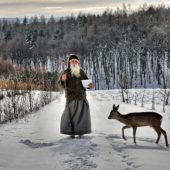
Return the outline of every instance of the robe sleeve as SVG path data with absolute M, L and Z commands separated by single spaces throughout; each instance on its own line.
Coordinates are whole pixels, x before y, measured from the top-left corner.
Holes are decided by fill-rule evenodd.
M 84 80 L 89 79 L 84 71 L 82 69 L 82 77 Z
M 61 81 L 63 80 L 61 79 L 63 74 L 67 73 L 67 70 L 65 70 L 61 72 L 59 77 L 58 84 L 63 88 L 65 88 L 65 81 Z

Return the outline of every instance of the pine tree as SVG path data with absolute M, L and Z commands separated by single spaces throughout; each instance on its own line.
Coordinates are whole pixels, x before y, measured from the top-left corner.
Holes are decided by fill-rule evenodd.
M 7 41 L 12 40 L 12 38 L 11 31 L 7 30 L 9 31 L 5 32 L 4 36 L 4 40 Z

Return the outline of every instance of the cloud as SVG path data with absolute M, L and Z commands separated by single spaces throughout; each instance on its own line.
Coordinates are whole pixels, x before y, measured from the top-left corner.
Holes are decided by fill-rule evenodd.
M 71 9 L 59 7 L 49 7 L 43 8 L 44 13 L 48 14 L 51 13 L 54 15 L 63 16 L 74 14 L 76 15 L 80 13 L 80 12 L 83 13 L 87 13 L 85 14 L 90 13 L 97 14 L 101 13 L 107 9 L 109 7 L 107 6 L 103 6 L 101 7 L 94 7 L 74 8 Z
M 124 3 L 122 2 L 127 3 L 133 2 L 132 3 L 136 0 L 23 0 L 25 1 L 17 0 L 1 0 L 0 3 L 0 7 L 18 6 L 32 6 L 36 5 L 41 6 L 64 6 L 66 7 L 71 6 L 69 7 L 78 6 L 84 6 L 82 5 L 89 6 L 96 6 L 106 4 L 108 4 L 113 3 L 111 4 Z
M 102 13 L 105 9 L 109 8 L 111 9 L 122 8 L 123 3 L 127 4 L 131 4 L 130 5 L 132 9 L 136 9 L 140 6 L 138 5 L 143 5 L 144 3 L 157 5 L 158 4 L 162 4 L 162 0 L 152 0 L 148 1 L 144 0 L 137 1 L 139 0 L 22 0 L 1 0 L 0 3 L 0 17 L 20 17 L 37 15 L 38 16 L 42 15 L 49 16 L 53 15 L 64 16 L 69 15 L 72 13 L 76 14 L 80 12 L 80 11 L 84 13 Z M 164 0 L 164 4 L 170 5 L 170 0 Z

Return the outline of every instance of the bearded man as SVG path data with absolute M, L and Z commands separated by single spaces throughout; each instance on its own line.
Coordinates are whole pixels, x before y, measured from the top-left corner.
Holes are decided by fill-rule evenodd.
M 60 131 L 63 134 L 69 135 L 72 137 L 70 138 L 75 138 L 75 135 L 79 135 L 80 138 L 83 134 L 85 134 L 91 133 L 91 122 L 89 106 L 88 102 L 86 98 L 86 90 L 83 86 L 81 80 L 88 79 L 88 78 L 85 73 L 80 66 L 79 58 L 75 55 L 73 54 L 69 56 L 68 63 L 68 68 L 62 72 L 59 82 L 65 89 L 66 97 L 66 106 L 61 118 Z M 94 87 L 93 83 L 89 83 L 87 88 L 94 88 Z

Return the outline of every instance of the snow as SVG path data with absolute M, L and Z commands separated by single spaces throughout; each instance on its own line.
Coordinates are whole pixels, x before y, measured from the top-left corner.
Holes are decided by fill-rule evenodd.
M 100 170 L 131 170 L 135 169 L 140 170 L 148 170 L 152 169 L 157 170 L 169 170 L 169 165 L 170 149 L 166 147 L 164 139 L 162 134 L 159 144 L 155 144 L 157 135 L 151 128 L 147 127 L 138 128 L 136 136 L 137 144 L 133 144 L 132 129 L 125 130 L 126 141 L 122 140 L 121 129 L 123 124 L 115 120 L 109 120 L 108 116 L 112 108 L 113 104 L 120 104 L 119 111 L 123 114 L 130 112 L 151 110 L 151 102 L 149 97 L 143 108 L 139 102 L 134 106 L 134 102 L 127 104 L 121 102 L 120 95 L 117 90 L 110 90 L 108 91 L 88 91 L 87 96 L 90 106 L 92 126 L 92 133 L 81 138 L 71 139 L 67 136 L 60 134 L 60 119 L 65 106 L 65 98 L 63 94 L 57 99 L 44 107 L 39 111 L 29 115 L 24 119 L 17 120 L 0 126 L 0 169 L 4 170 L 72 170 L 76 169 L 85 170 L 93 169 Z M 162 106 L 161 103 L 156 105 L 156 111 L 163 115 L 162 128 L 166 130 L 169 141 L 170 139 L 170 106 L 166 106 L 166 113 L 162 113 Z

